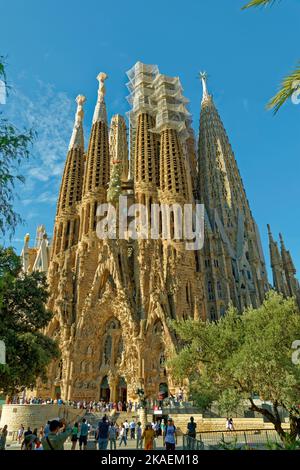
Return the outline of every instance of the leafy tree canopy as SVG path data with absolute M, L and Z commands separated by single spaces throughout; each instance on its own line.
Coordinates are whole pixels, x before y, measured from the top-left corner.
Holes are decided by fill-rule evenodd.
M 231 306 L 226 315 L 217 322 L 196 322 L 192 320 L 172 322 L 172 326 L 183 341 L 184 346 L 170 364 L 179 380 L 189 377 L 192 395 L 200 405 L 206 407 L 216 400 L 225 409 L 229 410 L 235 407 L 243 400 L 248 400 L 250 409 L 268 418 L 283 439 L 294 438 L 300 428 L 300 417 L 298 405 L 300 404 L 300 366 L 292 362 L 292 343 L 300 337 L 300 313 L 293 298 L 285 299 L 280 295 L 271 290 L 261 307 L 256 309 L 250 308 L 241 315 Z M 278 410 L 279 406 L 289 411 L 292 429 L 290 434 L 284 432 Z M 273 412 L 258 406 L 253 399 L 253 395 L 259 395 L 262 400 L 269 401 L 273 404 Z
M 34 387 L 37 378 L 45 376 L 46 368 L 50 361 L 59 355 L 57 344 L 41 332 L 47 326 L 53 314 L 44 307 L 48 298 L 46 278 L 43 273 L 37 272 L 26 274 L 22 272 L 20 259 L 12 248 L 4 248 L 0 246 L 0 339 L 4 341 L 6 346 L 6 365 L 0 365 L 0 383 L 1 391 L 11 395 L 21 390 L 25 387 Z

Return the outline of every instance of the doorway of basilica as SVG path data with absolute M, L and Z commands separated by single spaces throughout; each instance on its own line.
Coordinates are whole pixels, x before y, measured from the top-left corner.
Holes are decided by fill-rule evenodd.
M 109 402 L 110 398 L 110 389 L 107 376 L 105 376 L 102 380 L 100 387 L 100 400 L 102 400 L 106 402 Z
M 118 392 L 118 401 L 125 402 L 127 402 L 127 384 L 124 378 L 122 377 L 120 377 L 118 384 L 117 390 Z

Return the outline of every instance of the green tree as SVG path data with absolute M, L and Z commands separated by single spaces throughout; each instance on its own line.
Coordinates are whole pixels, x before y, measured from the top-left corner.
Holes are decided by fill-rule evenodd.
M 282 82 L 281 87 L 277 94 L 270 100 L 267 106 L 269 109 L 273 109 L 276 114 L 281 107 L 295 92 L 299 88 L 300 84 L 300 66 L 297 66 L 295 70 L 290 74 L 283 79 Z M 243 9 L 247 9 L 251 7 L 266 6 L 272 5 L 277 0 L 252 0 L 243 7 Z
M 0 247 L 0 339 L 4 341 L 6 346 L 6 365 L 0 365 L 0 387 L 2 392 L 12 395 L 27 387 L 33 387 L 38 377 L 44 378 L 47 366 L 51 360 L 59 356 L 57 344 L 41 332 L 47 326 L 52 317 L 52 313 L 45 308 L 48 297 L 46 278 L 43 273 L 37 272 L 26 274 L 21 270 L 21 261 L 12 248 L 6 248 Z
M 227 409 L 231 410 L 240 403 L 248 401 L 250 410 L 259 413 L 269 419 L 284 442 L 294 441 L 300 430 L 300 413 L 296 405 L 300 404 L 300 366 L 292 362 L 292 343 L 300 337 L 300 314 L 294 298 L 285 299 L 272 290 L 267 296 L 262 306 L 256 309 L 250 308 L 241 315 L 231 306 L 226 315 L 217 322 L 196 322 L 192 320 L 172 322 L 173 328 L 184 342 L 184 346 L 170 363 L 176 376 L 180 379 L 188 377 L 190 381 L 191 393 L 195 399 L 201 395 L 200 404 L 216 402 L 224 407 L 226 402 Z M 287 432 L 283 429 L 279 411 L 281 407 L 288 411 L 290 416 L 291 431 Z M 253 397 L 258 394 L 261 399 L 272 403 L 272 411 L 257 405 Z
M 15 186 L 18 181 L 24 183 L 24 177 L 21 173 L 20 166 L 23 161 L 29 158 L 30 150 L 29 150 L 34 138 L 34 133 L 32 130 L 21 132 L 11 123 L 4 117 L 2 112 L 0 112 L 0 232 L 3 236 L 7 233 L 11 236 L 14 234 L 16 226 L 22 221 L 20 215 L 15 212 L 14 208 L 15 190 Z M 0 80 L 6 84 L 6 78 L 4 58 L 0 55 Z

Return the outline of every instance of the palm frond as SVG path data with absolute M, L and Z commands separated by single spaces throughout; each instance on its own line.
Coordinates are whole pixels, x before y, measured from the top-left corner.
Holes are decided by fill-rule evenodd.
M 278 0 L 251 0 L 250 2 L 245 5 L 242 9 L 246 9 L 252 7 L 267 6 L 271 5 L 277 1 Z
M 267 106 L 268 109 L 273 109 L 275 115 L 281 107 L 295 92 L 300 86 L 300 63 L 294 72 L 293 72 L 282 80 L 281 88 L 277 94 L 270 100 Z

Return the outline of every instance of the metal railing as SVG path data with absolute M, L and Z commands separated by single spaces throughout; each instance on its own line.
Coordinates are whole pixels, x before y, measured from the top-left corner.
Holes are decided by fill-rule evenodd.
M 207 450 L 233 448 L 239 448 L 241 449 L 246 448 L 265 449 L 270 444 L 276 443 L 281 444 L 282 442 L 279 436 L 275 430 L 257 429 L 247 429 L 245 430 L 223 431 L 208 431 L 197 433 L 195 439 L 187 435 L 188 434 L 183 435 L 183 449 L 196 450 Z

